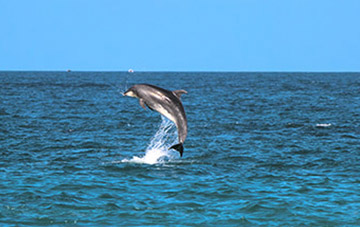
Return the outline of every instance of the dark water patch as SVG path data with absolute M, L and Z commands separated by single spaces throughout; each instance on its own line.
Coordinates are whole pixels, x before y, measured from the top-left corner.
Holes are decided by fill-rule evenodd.
M 344 135 L 341 135 L 341 138 L 348 139 L 358 140 L 360 138 L 356 135 L 352 134 L 348 134 Z
M 2 116 L 11 115 L 7 112 L 6 111 L 4 108 L 0 108 L 0 116 Z

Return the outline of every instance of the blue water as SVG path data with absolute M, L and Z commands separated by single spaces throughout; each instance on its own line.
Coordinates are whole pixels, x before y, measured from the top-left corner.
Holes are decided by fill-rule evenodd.
M 93 226 L 131 226 L 135 225 L 182 226 L 360 226 L 360 73 L 173 73 L 69 72 L 0 72 L 0 226 L 39 226 L 54 225 Z M 149 83 L 172 90 L 185 89 L 189 93 L 181 97 L 187 114 L 189 130 L 182 159 L 176 151 L 168 151 L 167 147 L 176 142 L 176 129 L 172 123 L 163 118 L 156 112 L 143 110 L 136 99 L 121 96 L 125 89 L 136 83 Z

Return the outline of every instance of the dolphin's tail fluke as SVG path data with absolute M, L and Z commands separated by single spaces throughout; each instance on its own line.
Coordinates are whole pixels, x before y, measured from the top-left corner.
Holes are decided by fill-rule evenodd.
M 181 143 L 177 144 L 176 144 L 170 147 L 169 149 L 173 149 L 177 150 L 180 154 L 180 157 L 182 157 L 184 149 L 183 146 L 183 144 Z

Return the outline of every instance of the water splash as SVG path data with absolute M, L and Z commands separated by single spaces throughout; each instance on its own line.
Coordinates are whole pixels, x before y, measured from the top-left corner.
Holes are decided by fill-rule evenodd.
M 174 152 L 167 149 L 177 142 L 177 133 L 175 129 L 175 124 L 166 118 L 161 115 L 162 121 L 158 130 L 151 140 L 147 148 L 146 147 L 145 155 L 141 157 L 133 156 L 133 159 L 124 159 L 120 162 L 140 163 L 145 164 L 153 164 L 162 163 L 174 157 Z

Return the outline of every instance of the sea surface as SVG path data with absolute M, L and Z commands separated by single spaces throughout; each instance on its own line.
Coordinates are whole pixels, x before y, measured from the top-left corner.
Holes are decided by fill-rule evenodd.
M 0 226 L 254 226 L 360 226 L 360 73 L 295 73 L 147 72 L 0 72 Z M 182 159 L 176 151 L 169 151 L 168 147 L 177 142 L 176 126 L 156 112 L 142 109 L 137 99 L 122 96 L 123 91 L 136 83 L 150 83 L 170 90 L 183 89 L 189 92 L 181 97 L 188 119 L 188 137 L 184 144 L 185 150 Z

